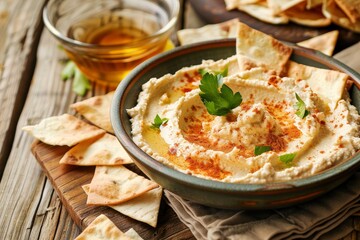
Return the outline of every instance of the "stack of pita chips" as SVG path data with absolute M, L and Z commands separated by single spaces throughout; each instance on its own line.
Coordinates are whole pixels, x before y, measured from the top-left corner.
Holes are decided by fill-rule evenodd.
M 113 132 L 110 121 L 110 108 L 113 92 L 111 92 L 105 95 L 92 97 L 81 102 L 74 103 L 71 107 L 80 113 L 88 122 L 86 122 L 74 116 L 67 114 L 46 118 L 36 125 L 23 127 L 23 130 L 28 132 L 36 138 L 47 144 L 57 146 L 67 146 L 71 147 L 60 160 L 60 164 L 66 164 L 82 166 L 96 166 L 94 176 L 90 184 L 83 186 L 84 191 L 88 195 L 87 204 L 99 206 L 109 206 L 123 214 L 137 220 L 148 224 L 156 228 L 162 195 L 162 188 L 154 182 L 127 169 L 124 165 L 134 163 L 113 134 L 109 134 Z
M 178 31 L 177 34 L 180 44 L 183 45 L 205 41 L 219 39 L 232 38 L 236 38 L 239 19 L 233 19 L 228 21 L 216 24 L 207 25 L 203 27 L 196 29 L 183 29 Z M 331 56 L 335 48 L 339 32 L 340 31 L 335 30 L 330 32 L 320 35 L 298 43 L 298 45 L 320 51 L 327 55 Z M 258 46 L 253 42 L 247 42 L 252 46 Z M 242 36 L 247 40 L 245 41 L 250 41 L 249 36 Z M 248 34 L 254 31 L 249 31 L 249 33 L 243 33 Z M 267 36 L 268 39 L 271 36 Z
M 285 24 L 291 21 L 301 25 L 313 27 L 322 27 L 330 25 L 332 22 L 343 27 L 356 32 L 360 32 L 360 2 L 357 0 L 225 0 L 226 8 L 228 11 L 237 9 L 246 13 L 262 21 L 273 24 Z

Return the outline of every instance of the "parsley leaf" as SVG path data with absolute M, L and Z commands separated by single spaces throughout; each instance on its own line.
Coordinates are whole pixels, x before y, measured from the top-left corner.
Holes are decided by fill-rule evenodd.
M 155 128 L 159 129 L 161 125 L 166 123 L 168 120 L 168 118 L 162 118 L 157 114 L 155 118 L 154 119 L 154 124 L 153 122 L 151 127 L 153 128 Z
M 295 106 L 297 110 L 296 113 L 296 115 L 303 119 L 304 118 L 310 113 L 306 108 L 306 106 L 303 100 L 299 97 L 297 93 L 295 93 L 296 98 L 298 101 Z
M 61 73 L 61 76 L 62 80 L 66 81 L 67 80 L 73 77 L 75 73 L 76 66 L 74 62 L 72 61 L 68 61 L 65 66 Z
M 233 92 L 227 85 L 223 84 L 222 85 L 219 93 L 219 86 L 222 82 L 222 75 L 216 75 L 206 72 L 202 77 L 199 88 L 202 92 L 199 94 L 202 101 L 211 115 L 221 116 L 225 115 L 230 112 L 234 108 L 240 105 L 242 101 L 242 95 L 238 92 L 234 94 Z
M 77 68 L 75 70 L 73 85 L 72 88 L 75 93 L 81 96 L 83 96 L 86 94 L 87 90 L 91 89 L 91 85 L 89 81 L 83 73 Z
M 84 96 L 86 94 L 87 90 L 91 89 L 91 85 L 89 81 L 85 75 L 79 70 L 73 61 L 68 61 L 61 73 L 61 79 L 65 81 L 69 79 L 73 78 L 72 88 L 75 93 L 80 96 Z
M 255 146 L 254 152 L 255 156 L 261 155 L 262 153 L 266 152 L 271 151 L 271 147 L 269 146 Z
M 286 154 L 279 156 L 279 160 L 284 163 L 287 164 L 293 163 L 292 162 L 296 155 L 296 153 L 288 153 L 290 154 Z

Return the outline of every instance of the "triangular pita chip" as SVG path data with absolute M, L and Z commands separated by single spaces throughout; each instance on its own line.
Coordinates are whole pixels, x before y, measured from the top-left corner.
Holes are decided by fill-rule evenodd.
M 125 232 L 125 235 L 133 240 L 143 240 L 143 238 L 141 238 L 139 234 L 132 228 L 129 229 L 129 230 Z
M 326 18 L 323 14 L 322 11 L 321 7 L 318 7 L 310 9 L 305 9 L 305 2 L 304 4 L 300 4 L 288 9 L 282 13 L 286 16 L 292 21 L 298 24 L 313 27 L 322 27 L 327 26 L 331 24 L 331 19 Z
M 71 115 L 67 114 L 62 114 L 64 115 L 50 117 L 42 120 L 39 124 L 31 126 L 26 126 L 21 129 L 28 132 L 36 138 L 45 143 L 50 145 L 65 146 L 73 146 L 78 143 L 90 139 L 95 138 L 105 133 L 105 131 L 89 124 Z
M 351 21 L 353 23 L 355 23 L 360 20 L 360 4 L 359 0 L 335 0 L 335 1 L 337 4 L 343 11 L 348 17 Z
M 162 188 L 158 187 L 147 192 L 137 197 L 125 202 L 115 205 L 109 206 L 117 211 L 136 220 L 146 223 L 153 227 L 156 227 L 157 223 L 161 200 L 162 194 Z M 88 194 L 90 186 L 89 184 L 82 187 L 87 195 Z
M 323 1 L 324 0 L 307 0 L 307 3 L 306 8 L 309 9 L 322 5 Z
M 332 55 L 335 48 L 339 32 L 338 30 L 334 30 L 318 36 L 309 39 L 301 42 L 297 43 L 300 47 L 301 46 L 317 50 L 325 54 L 330 56 Z
M 323 101 L 329 105 L 330 109 L 335 109 L 337 103 L 342 97 L 346 84 L 346 82 L 349 77 L 347 74 L 332 70 L 322 69 L 303 65 L 289 60 L 288 67 L 288 76 L 297 79 L 302 79 L 307 81 L 310 87 Z
M 238 6 L 250 4 L 256 3 L 262 0 L 225 0 L 226 9 L 229 11 L 234 9 L 238 8 Z
M 87 204 L 92 205 L 116 205 L 120 203 L 125 202 L 142 194 L 154 188 L 158 187 L 158 184 L 143 177 L 138 175 L 135 173 L 122 166 L 97 166 L 95 170 L 94 176 L 90 184 L 90 188 L 87 200 Z
M 271 8 L 275 14 L 278 14 L 298 4 L 302 2 L 304 2 L 304 0 L 268 0 L 267 3 L 268 1 L 269 8 Z
M 119 142 L 116 137 L 110 134 L 106 133 L 101 137 L 97 139 L 92 139 L 82 142 L 78 144 L 72 148 L 61 158 L 60 163 L 63 164 L 67 164 L 83 166 L 109 165 L 117 165 L 133 163 L 132 159 L 128 155 Z
M 292 52 L 292 49 L 279 41 L 266 34 L 251 28 L 245 24 L 238 22 L 238 33 L 236 43 L 236 48 L 238 59 L 239 66 L 241 70 L 248 70 L 253 67 L 259 66 L 263 67 L 267 71 L 275 71 L 279 75 L 282 71 Z
M 288 23 L 289 20 L 286 16 L 282 15 L 274 14 L 273 11 L 261 2 L 262 3 L 257 3 L 245 5 L 240 5 L 239 4 L 238 9 L 262 21 L 273 24 L 283 24 Z
M 110 120 L 110 109 L 113 96 L 115 92 L 109 92 L 107 95 L 96 96 L 73 104 L 69 106 L 74 109 L 92 123 L 97 126 L 111 133 L 114 133 Z
M 99 240 L 103 239 L 110 240 L 131 240 L 131 238 L 127 236 L 120 230 L 117 227 L 110 219 L 103 214 L 101 214 L 95 219 L 93 221 L 89 226 L 87 226 L 81 234 L 74 239 L 77 240 Z
M 211 40 L 228 38 L 233 37 L 235 38 L 235 36 L 237 25 L 238 19 L 233 19 L 228 21 L 216 24 L 211 24 L 195 29 L 185 29 L 177 31 L 177 33 L 178 39 L 181 45 L 184 45 L 198 42 Z
M 354 24 L 347 16 L 337 5 L 334 0 L 324 0 L 322 11 L 323 11 L 324 16 L 330 19 L 336 24 L 352 31 L 360 33 L 360 21 L 356 21 Z

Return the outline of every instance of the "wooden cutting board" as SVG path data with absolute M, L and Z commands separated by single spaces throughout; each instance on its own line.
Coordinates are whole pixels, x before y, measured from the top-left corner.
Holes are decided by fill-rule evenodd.
M 133 227 L 143 239 L 195 239 L 190 231 L 178 218 L 174 211 L 166 203 L 164 199 L 162 200 L 159 215 L 157 227 L 154 228 L 146 224 L 132 219 L 108 207 L 90 206 L 86 206 L 86 195 L 81 186 L 90 182 L 93 176 L 95 168 L 91 167 L 73 166 L 69 165 L 59 164 L 59 159 L 71 148 L 67 147 L 51 146 L 36 140 L 31 146 L 31 150 L 41 167 L 51 182 L 61 201 L 76 224 L 82 229 L 86 228 L 98 215 L 103 214 L 107 215 L 118 227 L 121 231 L 126 231 Z M 128 167 L 139 174 L 141 174 L 140 170 L 133 164 Z
M 217 23 L 236 18 L 250 26 L 274 37 L 280 40 L 295 43 L 308 39 L 333 30 L 339 30 L 339 36 L 334 53 L 336 53 L 360 41 L 360 34 L 347 30 L 334 24 L 327 27 L 308 27 L 296 24 L 291 22 L 287 24 L 277 25 L 266 23 L 259 20 L 243 12 L 237 10 L 227 11 L 226 9 L 224 0 L 189 0 L 194 10 L 206 23 L 211 24 Z

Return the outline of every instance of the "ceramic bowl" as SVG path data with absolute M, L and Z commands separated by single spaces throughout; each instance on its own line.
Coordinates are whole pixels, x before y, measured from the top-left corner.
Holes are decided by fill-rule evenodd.
M 226 58 L 235 54 L 235 40 L 229 39 L 201 43 L 180 47 L 150 59 L 139 66 L 126 77 L 117 88 L 113 99 L 111 111 L 111 121 L 117 137 L 125 149 L 133 159 L 136 165 L 150 178 L 166 189 L 186 199 L 208 206 L 226 209 L 269 209 L 289 206 L 315 198 L 339 185 L 349 178 L 360 166 L 360 158 L 359 153 L 343 163 L 316 175 L 310 177 L 283 182 L 260 184 L 249 184 L 227 183 L 203 179 L 177 171 L 155 160 L 144 152 L 133 142 L 131 134 L 131 125 L 126 109 L 136 106 L 138 95 L 143 84 L 153 77 L 160 77 L 168 73 L 174 73 L 183 67 L 200 64 L 204 58 L 216 60 Z M 345 72 L 354 79 L 355 83 L 350 91 L 352 102 L 359 111 L 360 103 L 360 92 L 358 87 L 360 82 L 360 75 L 340 62 L 319 52 L 299 47 L 289 44 L 293 49 L 292 60 L 307 65 L 323 68 L 333 69 Z

